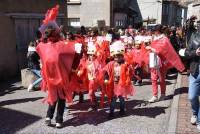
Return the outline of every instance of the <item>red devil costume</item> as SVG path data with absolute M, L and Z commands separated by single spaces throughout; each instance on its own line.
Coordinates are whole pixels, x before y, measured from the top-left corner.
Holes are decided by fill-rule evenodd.
M 153 102 L 156 100 L 157 100 L 158 92 L 158 86 L 157 81 L 159 77 L 160 81 L 161 95 L 161 100 L 165 98 L 166 85 L 165 81 L 165 77 L 168 69 L 174 67 L 179 71 L 181 72 L 185 69 L 184 66 L 179 57 L 172 46 L 168 38 L 161 34 L 161 35 L 158 36 L 154 38 L 153 42 L 152 40 L 151 50 L 158 55 L 157 60 L 158 66 L 154 68 L 151 68 L 151 75 L 153 94 L 153 98 L 150 100 L 148 101 Z
M 58 97 L 65 99 L 69 102 L 72 102 L 72 91 L 68 88 L 69 84 L 69 75 L 71 71 L 71 67 L 73 62 L 75 51 L 74 44 L 70 43 L 66 45 L 63 41 L 59 41 L 55 43 L 51 42 L 45 43 L 40 43 L 37 47 L 37 51 L 41 59 L 42 63 L 42 68 L 43 84 L 43 88 L 41 89 L 49 91 L 48 92 L 48 97 L 47 101 L 51 104 L 56 101 Z
M 62 127 L 63 117 L 65 105 L 65 101 L 70 102 L 72 102 L 72 91 L 69 87 L 69 83 L 70 79 L 69 76 L 70 74 L 73 61 L 75 52 L 75 46 L 72 42 L 67 44 L 63 41 L 60 41 L 60 37 L 59 30 L 55 25 L 52 25 L 53 28 L 49 28 L 42 32 L 43 33 L 47 34 L 42 36 L 46 38 L 46 43 L 42 42 L 38 44 L 36 50 L 39 55 L 41 59 L 42 65 L 42 78 L 43 78 L 41 90 L 47 91 L 48 95 L 47 99 L 46 99 L 49 104 L 45 121 L 46 124 L 49 125 L 51 124 L 51 120 L 53 117 L 55 110 L 56 105 L 58 105 L 57 108 L 56 123 L 56 127 Z M 54 14 L 58 14 L 55 12 L 59 11 L 57 6 L 49 11 L 48 11 L 47 15 L 45 19 L 46 20 L 50 19 L 51 21 L 51 15 Z M 48 24 L 48 21 L 44 21 L 44 25 L 50 25 L 52 24 Z M 55 21 L 55 17 L 53 17 L 53 21 Z
M 105 68 L 105 83 L 107 87 L 107 95 L 109 98 L 113 98 L 111 99 L 110 108 L 110 115 L 108 116 L 112 117 L 114 114 L 115 104 L 118 97 L 120 101 L 120 114 L 124 114 L 125 110 L 125 102 L 124 98 L 127 98 L 128 95 L 133 95 L 134 93 L 134 89 L 131 82 L 130 76 L 130 69 L 128 64 L 125 64 L 123 56 L 123 54 L 125 50 L 123 45 L 121 41 L 115 41 L 110 47 L 111 54 L 113 54 L 115 60 L 108 63 Z

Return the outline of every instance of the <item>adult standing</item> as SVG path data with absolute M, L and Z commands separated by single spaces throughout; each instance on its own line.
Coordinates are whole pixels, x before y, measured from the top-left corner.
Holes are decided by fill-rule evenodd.
M 47 125 L 50 125 L 54 114 L 56 105 L 57 105 L 56 126 L 58 128 L 62 127 L 63 117 L 65 105 L 65 101 L 70 102 L 72 102 L 72 91 L 69 87 L 69 74 L 70 74 L 75 52 L 74 44 L 72 43 L 65 44 L 64 41 L 61 41 L 60 34 L 56 29 L 51 28 L 46 30 L 47 43 L 43 43 L 43 42 L 39 43 L 39 44 L 36 49 L 41 59 L 42 65 L 42 79 L 43 77 L 42 86 L 42 90 L 47 91 L 48 94 L 47 101 L 49 105 L 47 112 L 46 119 L 45 121 Z
M 28 90 L 29 92 L 34 90 L 32 89 L 42 81 L 40 70 L 40 60 L 39 62 L 40 58 L 39 55 L 37 53 L 35 47 L 36 49 L 36 42 L 30 42 L 28 49 L 27 57 L 28 61 L 28 68 L 38 77 L 37 80 L 36 80 L 32 83 L 29 85 L 27 90 Z
M 200 132 L 200 108 L 199 104 L 200 86 L 200 56 L 200 30 L 196 31 L 191 37 L 187 47 L 185 51 L 185 55 L 188 60 L 189 58 L 190 64 L 190 68 L 189 85 L 189 92 L 188 92 L 190 103 L 191 101 L 191 106 L 193 114 L 191 118 L 191 123 L 193 124 L 197 124 L 197 128 Z
M 151 74 L 152 86 L 153 96 L 149 101 L 150 103 L 154 102 L 158 100 L 158 85 L 157 80 L 160 79 L 160 83 L 161 93 L 160 100 L 164 100 L 165 98 L 166 88 L 166 84 L 165 79 L 167 71 L 171 68 L 174 67 L 181 72 L 184 71 L 185 67 L 184 66 L 169 40 L 163 33 L 163 26 L 161 25 L 159 25 L 155 27 L 154 38 L 152 42 L 151 46 L 148 46 L 145 48 L 151 51 L 150 56 L 154 57 L 155 60 L 154 60 L 156 64 L 151 64 L 151 58 L 150 61 Z

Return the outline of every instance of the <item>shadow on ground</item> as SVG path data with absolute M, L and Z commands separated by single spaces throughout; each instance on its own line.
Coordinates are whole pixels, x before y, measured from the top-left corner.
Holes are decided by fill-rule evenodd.
M 41 117 L 40 117 L 33 115 L 17 111 L 6 108 L 4 108 L 0 107 L 0 133 L 3 134 L 11 134 L 15 133 L 19 130 L 24 128 L 29 125 L 41 119 Z
M 20 78 L 15 78 L 15 79 L 8 81 L 6 81 L 0 82 L 0 96 L 3 96 L 7 94 L 11 94 L 15 92 L 16 90 L 20 90 L 23 89 L 20 83 L 21 79 L 20 81 Z
M 64 127 L 71 126 L 78 126 L 86 124 L 97 125 L 113 119 L 122 118 L 122 116 L 119 115 L 119 112 L 115 112 L 115 117 L 111 119 L 109 118 L 108 117 L 109 108 L 107 104 L 106 107 L 106 108 L 98 110 L 99 111 L 80 111 L 76 112 L 76 108 L 78 110 L 87 110 L 88 106 L 89 108 L 89 103 L 87 102 L 88 103 L 77 104 L 73 106 L 69 107 L 70 114 L 74 117 L 70 119 L 63 123 Z M 161 106 L 153 107 L 149 107 L 150 104 L 147 102 L 143 100 L 132 100 L 126 102 L 126 113 L 123 117 L 134 116 L 145 116 L 150 118 L 154 118 L 159 115 L 165 113 L 165 109 L 169 108 L 167 107 L 159 107 Z M 116 108 L 119 109 L 119 104 L 118 102 Z M 149 105 L 148 106 L 148 107 L 145 106 Z
M 35 98 L 29 98 L 17 99 L 2 101 L 0 102 L 0 106 L 2 106 L 14 104 L 25 103 L 31 101 L 33 102 L 39 100 L 39 99 L 43 99 L 43 97 L 37 97 Z
M 188 87 L 183 87 L 175 89 L 174 97 L 176 95 L 187 93 L 188 93 Z

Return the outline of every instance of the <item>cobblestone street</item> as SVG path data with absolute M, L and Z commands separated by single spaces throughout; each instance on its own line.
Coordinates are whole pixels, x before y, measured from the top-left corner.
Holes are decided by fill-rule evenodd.
M 147 79 L 143 81 L 144 85 L 140 87 L 136 87 L 137 91 L 135 96 L 129 98 L 126 103 L 126 115 L 123 117 L 118 116 L 118 108 L 116 111 L 115 118 L 111 120 L 107 120 L 109 109 L 106 105 L 105 109 L 99 109 L 95 112 L 89 111 L 88 112 L 89 104 L 87 100 L 81 104 L 77 104 L 77 100 L 73 106 L 72 106 L 65 110 L 64 117 L 64 127 L 61 129 L 56 129 L 54 126 L 50 127 L 45 126 L 44 122 L 45 114 L 46 116 L 47 104 L 42 103 L 43 97 L 46 95 L 40 91 L 31 92 L 27 92 L 27 90 L 22 88 L 13 88 L 13 91 L 8 92 L 1 95 L 0 100 L 0 115 L 1 113 L 0 120 L 0 134 L 15 133 L 56 133 L 84 134 L 93 134 L 91 133 L 100 134 L 113 134 L 111 133 L 118 134 L 124 133 L 131 134 L 163 134 L 167 133 L 168 122 L 170 117 L 171 104 L 173 96 L 176 79 L 171 80 L 167 80 L 167 100 L 158 102 L 151 104 L 147 103 L 147 100 L 152 96 L 151 91 L 151 82 Z M 15 86 L 19 86 L 18 82 Z M 85 100 L 87 97 L 85 94 Z M 55 124 L 54 119 L 53 122 Z

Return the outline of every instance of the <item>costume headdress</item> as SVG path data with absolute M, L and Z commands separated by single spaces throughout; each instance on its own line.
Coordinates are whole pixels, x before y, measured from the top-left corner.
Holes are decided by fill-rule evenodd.
M 113 45 L 110 45 L 110 53 L 112 56 L 115 55 L 120 54 L 124 54 L 125 50 L 124 43 L 123 45 L 122 41 L 116 41 L 111 44 Z

